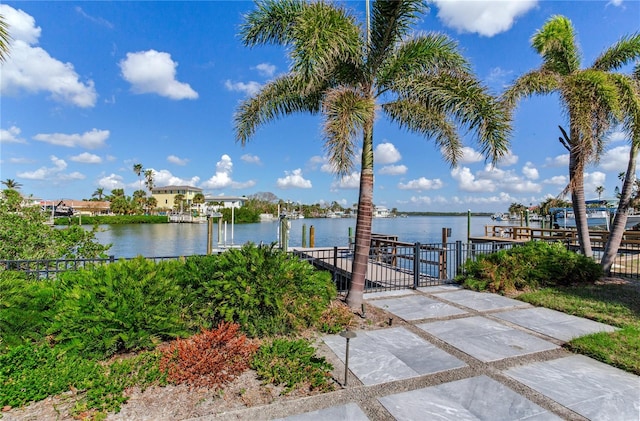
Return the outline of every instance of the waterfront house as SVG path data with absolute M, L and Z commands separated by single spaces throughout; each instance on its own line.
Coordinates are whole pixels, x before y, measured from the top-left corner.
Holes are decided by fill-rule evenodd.
M 175 203 L 175 197 L 178 195 L 182 195 L 186 203 L 188 209 L 193 204 L 193 200 L 196 194 L 202 193 L 202 189 L 191 186 L 166 186 L 162 187 L 156 187 L 152 189 L 152 194 L 151 196 L 155 198 L 157 202 L 157 207 L 162 208 L 173 208 Z
M 375 218 L 388 218 L 392 216 L 388 209 L 386 207 L 382 206 L 375 206 L 373 214 L 374 219 Z

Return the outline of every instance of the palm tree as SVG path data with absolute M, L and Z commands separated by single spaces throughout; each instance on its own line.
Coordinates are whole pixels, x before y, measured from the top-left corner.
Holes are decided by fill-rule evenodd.
M 637 183 L 636 176 L 636 161 L 640 144 L 640 63 L 637 63 L 632 78 L 633 83 L 632 86 L 635 90 L 635 94 L 628 97 L 629 102 L 625 101 L 625 109 L 627 117 L 624 124 L 626 131 L 630 134 L 631 144 L 628 164 L 626 173 L 624 173 L 622 189 L 616 213 L 611 227 L 611 231 L 606 243 L 601 262 L 602 267 L 605 274 L 610 275 L 612 266 L 617 255 L 626 227 L 628 213 L 633 201 L 633 191 Z
M 0 62 L 4 62 L 9 54 L 10 47 L 11 37 L 9 33 L 9 27 L 5 20 L 4 16 L 0 14 Z
M 9 179 L 9 178 L 4 181 L 0 181 L 1 184 L 5 185 L 6 188 L 12 190 L 19 190 L 22 186 L 23 185 L 13 179 Z
M 177 211 L 178 209 L 182 212 L 183 207 L 185 203 L 185 195 L 183 194 L 176 194 L 174 197 L 174 207 Z
M 596 187 L 595 191 L 598 195 L 598 200 L 600 201 L 603 193 L 605 189 L 604 186 L 601 185 Z
M 584 169 L 586 164 L 598 158 L 603 148 L 603 137 L 613 122 L 623 120 L 622 109 L 623 101 L 630 101 L 629 96 L 633 91 L 629 78 L 612 71 L 634 60 L 640 52 L 638 45 L 640 35 L 625 37 L 601 54 L 589 68 L 582 69 L 574 29 L 570 20 L 562 16 L 554 16 L 548 20 L 532 38 L 532 46 L 541 56 L 543 61 L 540 67 L 518 78 L 502 97 L 509 108 L 514 108 L 519 99 L 536 94 L 558 94 L 569 121 L 569 135 L 561 128 L 563 136 L 560 140 L 569 151 L 569 184 L 566 191 L 571 193 L 572 205 L 576 219 L 576 226 L 581 252 L 587 256 L 592 256 L 592 252 L 587 222 L 584 188 Z
M 140 177 L 143 170 L 143 168 L 142 164 L 138 163 L 133 165 L 133 172 L 139 177 L 140 189 L 142 189 L 142 181 Z
M 97 200 L 100 201 L 103 199 L 104 195 L 104 188 L 97 188 L 92 195 L 92 197 L 97 197 Z
M 255 10 L 246 15 L 240 32 L 245 45 L 250 47 L 263 44 L 275 44 L 287 48 L 292 62 L 290 71 L 263 86 L 258 93 L 241 103 L 235 116 L 236 139 L 245 146 L 259 126 L 281 117 L 299 112 L 322 113 L 326 151 L 338 177 L 350 174 L 354 164 L 356 151 L 361 148 L 360 185 L 352 277 L 347 302 L 352 309 L 360 310 L 370 247 L 373 195 L 373 132 L 375 117 L 381 112 L 401 127 L 433 140 L 443 152 L 445 160 L 454 166 L 461 155 L 461 141 L 456 130 L 458 124 L 477 134 L 481 150 L 495 162 L 507 150 L 508 114 L 474 77 L 466 60 L 458 51 L 455 42 L 442 34 L 427 34 L 408 37 L 412 26 L 428 8 L 423 0 L 378 0 L 373 3 L 370 24 L 364 34 L 356 18 L 341 7 L 320 1 L 291 0 L 286 1 L 264 0 L 258 2 Z
M 152 169 L 148 169 L 144 171 L 145 183 L 146 186 L 149 191 L 149 193 L 152 193 L 152 189 L 154 188 L 154 173 Z

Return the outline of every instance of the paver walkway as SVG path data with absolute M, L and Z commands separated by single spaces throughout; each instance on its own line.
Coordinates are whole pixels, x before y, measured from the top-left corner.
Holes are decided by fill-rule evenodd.
M 640 377 L 636 376 L 581 355 L 575 355 L 561 348 L 562 343 L 579 336 L 600 331 L 613 331 L 614 327 L 534 306 L 502 296 L 459 289 L 452 285 L 364 295 L 367 305 L 382 308 L 402 320 L 385 329 L 356 332 L 357 337 L 350 340 L 348 388 L 334 392 L 333 400 L 310 398 L 289 405 L 281 419 L 306 421 L 317 420 L 519 420 L 555 420 L 559 419 L 629 421 L 640 421 Z M 329 335 L 322 339 L 344 365 L 346 340 L 338 335 Z M 262 419 L 259 412 L 252 411 L 251 419 Z

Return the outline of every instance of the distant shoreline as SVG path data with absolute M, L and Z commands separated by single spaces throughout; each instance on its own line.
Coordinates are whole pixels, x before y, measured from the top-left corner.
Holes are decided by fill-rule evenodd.
M 397 212 L 401 215 L 414 216 L 466 216 L 469 214 L 466 212 Z M 493 213 L 485 212 L 472 212 L 470 216 L 484 216 L 489 217 L 493 215 Z

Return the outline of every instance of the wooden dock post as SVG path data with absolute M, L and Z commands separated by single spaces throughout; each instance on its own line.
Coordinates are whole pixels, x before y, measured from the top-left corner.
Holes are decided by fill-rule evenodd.
M 313 225 L 310 226 L 309 242 L 310 244 L 308 245 L 312 248 L 316 247 L 315 246 L 315 229 Z

